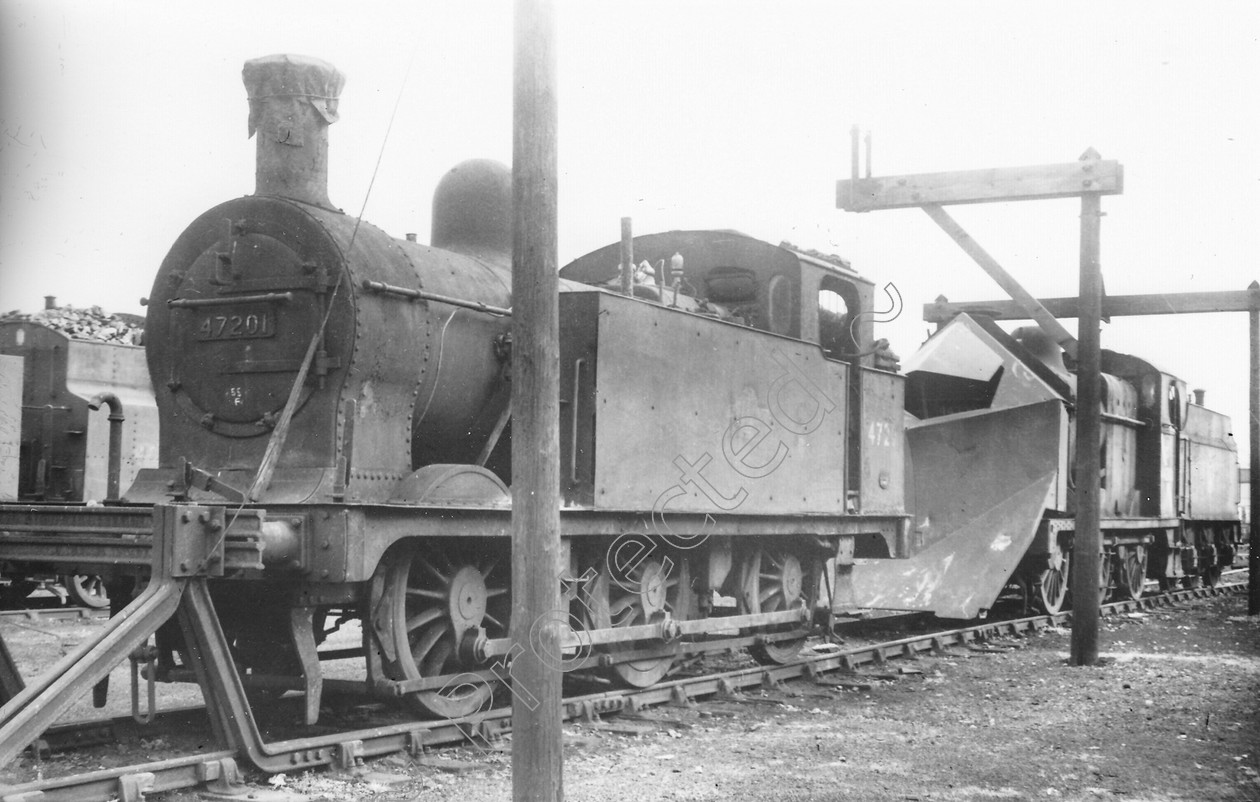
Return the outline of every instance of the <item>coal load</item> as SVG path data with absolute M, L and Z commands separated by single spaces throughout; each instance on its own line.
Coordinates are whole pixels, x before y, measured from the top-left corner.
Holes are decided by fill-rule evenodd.
M 144 329 L 143 318 L 137 315 L 106 313 L 99 305 L 81 309 L 68 306 L 51 306 L 33 313 L 23 313 L 15 310 L 0 316 L 0 322 L 22 321 L 41 324 L 75 339 L 130 345 L 142 345 Z

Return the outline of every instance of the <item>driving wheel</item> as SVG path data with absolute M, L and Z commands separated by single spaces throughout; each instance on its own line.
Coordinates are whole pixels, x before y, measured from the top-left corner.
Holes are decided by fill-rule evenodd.
M 477 669 L 461 655 L 461 642 L 482 627 L 489 639 L 508 636 L 510 578 L 502 550 L 470 541 L 466 543 L 428 543 L 387 554 L 378 571 L 385 573 L 381 598 L 374 611 L 372 627 L 381 646 L 383 671 L 390 680 L 417 680 L 449 677 L 448 682 L 435 682 L 437 687 L 410 692 L 404 697 L 419 712 L 439 717 L 454 718 L 470 715 L 488 707 L 496 683 L 459 677 L 460 673 Z

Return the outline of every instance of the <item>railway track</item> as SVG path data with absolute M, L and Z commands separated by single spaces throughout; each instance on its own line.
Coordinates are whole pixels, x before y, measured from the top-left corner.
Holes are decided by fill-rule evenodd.
M 12 610 L 0 610 L 0 621 L 9 621 L 18 620 L 27 621 L 50 620 L 91 620 L 98 619 L 103 620 L 109 618 L 109 609 L 82 607 L 37 607 L 33 608 Z
M 244 782 L 239 760 L 243 759 L 274 772 L 323 765 L 339 770 L 353 770 L 369 759 L 401 751 L 416 755 L 427 748 L 471 742 L 494 743 L 510 732 L 511 710 L 506 706 L 459 720 L 375 722 L 371 727 L 310 737 L 245 744 L 239 749 L 215 751 L 10 786 L 0 786 L 0 802 L 104 801 L 139 802 L 146 794 L 203 786 L 212 791 L 240 793 Z M 565 719 L 593 721 L 602 716 L 668 704 L 689 704 L 705 698 L 741 695 L 745 690 L 777 688 L 790 680 L 803 679 L 836 686 L 855 683 L 890 663 L 927 654 L 947 654 L 950 650 L 999 651 L 988 643 L 1000 638 L 1017 638 L 1071 622 L 1071 612 L 986 622 L 959 628 L 929 632 L 857 646 L 833 646 L 784 665 L 750 667 L 679 677 L 646 689 L 618 689 L 569 696 L 562 702 Z M 143 728 L 126 718 L 63 725 L 50 729 L 36 746 L 44 753 L 159 734 L 180 727 L 204 727 L 205 709 L 189 708 L 162 713 L 153 724 Z M 1182 602 L 1245 591 L 1246 584 L 1231 583 L 1212 588 L 1185 589 L 1102 605 L 1104 616 L 1174 606 Z

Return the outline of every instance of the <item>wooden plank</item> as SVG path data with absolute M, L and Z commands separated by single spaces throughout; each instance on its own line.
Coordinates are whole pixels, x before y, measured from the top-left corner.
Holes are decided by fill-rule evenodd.
M 1260 308 L 1260 291 L 1252 290 L 1233 291 L 1127 295 L 1103 297 L 1102 314 L 1104 318 L 1132 316 L 1199 313 L 1244 312 Z M 955 302 L 939 299 L 923 306 L 923 319 L 928 322 L 943 323 L 960 313 L 985 314 L 996 320 L 1030 320 L 1030 314 L 1019 304 L 1010 300 Z M 1061 319 L 1079 317 L 1078 299 L 1074 297 L 1040 299 L 1040 304 L 1056 318 Z
M 841 180 L 837 182 L 837 207 L 846 211 L 863 212 L 886 209 L 914 207 L 926 204 L 957 204 L 1078 197 L 1085 193 L 1106 195 L 1123 193 L 1123 166 L 1116 160 L 1088 159 L 1069 163 L 1009 168 L 1000 168 Z

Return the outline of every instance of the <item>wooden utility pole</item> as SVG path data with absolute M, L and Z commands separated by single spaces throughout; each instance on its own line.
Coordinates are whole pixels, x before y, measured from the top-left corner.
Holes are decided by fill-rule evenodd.
M 1070 663 L 1077 666 L 1096 664 L 1098 658 L 1098 625 L 1100 614 L 1100 569 L 1102 545 L 1099 524 L 1100 513 L 1101 369 L 1100 339 L 1102 284 L 1100 257 L 1101 197 L 1095 193 L 1085 193 L 1081 199 L 1080 275 L 1079 279 L 1080 315 L 1078 320 L 1075 482 L 1076 521 L 1070 578 L 1073 604 Z M 1081 158 L 1099 158 L 1091 149 Z
M 551 0 L 516 0 L 515 9 L 513 173 L 514 227 L 513 231 L 512 482 L 512 641 L 521 647 L 511 665 L 513 687 L 527 691 L 513 694 L 512 727 L 513 799 L 517 802 L 552 802 L 562 799 L 561 671 L 555 657 L 561 654 L 557 612 L 560 608 L 559 433 L 559 341 L 557 217 L 557 107 L 555 89 L 554 9 Z
M 1250 428 L 1249 482 L 1250 508 L 1248 517 L 1249 539 L 1249 582 L 1248 615 L 1260 615 L 1260 534 L 1254 518 L 1260 510 L 1260 307 L 1253 302 L 1249 312 L 1250 354 Z M 1254 294 L 1260 291 L 1260 283 L 1253 281 L 1248 288 Z

